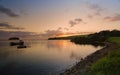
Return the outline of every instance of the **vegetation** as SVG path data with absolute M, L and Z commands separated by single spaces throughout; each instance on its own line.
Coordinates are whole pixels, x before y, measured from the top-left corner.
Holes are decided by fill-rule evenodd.
M 88 35 L 80 35 L 72 36 L 64 37 L 60 37 L 48 38 L 48 40 L 71 40 L 71 42 L 73 42 L 77 44 L 91 44 L 95 46 L 104 45 L 104 42 L 110 37 L 120 37 L 120 31 L 116 30 L 111 31 L 107 30 L 105 31 L 103 31 L 96 33 Z
M 116 30 L 111 31 L 107 30 L 106 31 L 102 31 L 98 33 L 91 34 L 86 37 L 75 37 L 71 39 L 71 41 L 76 43 L 77 44 L 100 44 L 107 40 L 109 37 L 120 37 L 120 31 Z
M 120 47 L 120 37 L 112 37 L 107 40 L 107 41 L 115 43 L 119 45 Z
M 107 30 L 105 31 L 101 31 L 101 32 L 88 35 L 80 35 L 72 36 L 64 37 L 60 37 L 48 38 L 48 40 L 71 40 L 71 42 L 73 42 L 77 44 L 86 44 L 99 45 L 103 44 L 104 40 L 105 41 L 110 37 L 120 37 L 120 31 L 116 30 L 111 31 Z
M 91 68 L 88 74 L 89 75 L 120 75 L 120 37 L 112 37 L 107 40 L 108 41 L 113 42 L 118 44 L 119 46 L 119 48 L 115 51 L 110 52 L 110 53 L 103 58 L 101 59 L 91 66 Z
M 48 38 L 48 40 L 70 40 L 76 37 L 78 38 L 81 37 L 87 37 L 87 35 L 76 35 L 74 36 L 61 37 L 56 37 Z
M 9 38 L 9 40 L 19 40 L 19 38 L 17 37 L 13 37 Z

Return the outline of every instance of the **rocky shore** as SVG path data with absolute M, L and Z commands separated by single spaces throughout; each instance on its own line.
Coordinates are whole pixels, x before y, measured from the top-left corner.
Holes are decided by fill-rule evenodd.
M 84 59 L 80 59 L 82 60 L 76 64 L 76 65 L 62 73 L 59 75 L 86 75 L 88 72 L 92 64 L 93 64 L 98 60 L 105 56 L 106 55 L 110 52 L 117 49 L 118 48 L 117 44 L 108 42 L 105 42 L 105 47 L 88 56 Z

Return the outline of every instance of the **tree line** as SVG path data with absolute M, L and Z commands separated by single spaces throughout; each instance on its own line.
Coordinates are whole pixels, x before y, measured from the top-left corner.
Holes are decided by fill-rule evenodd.
M 111 30 L 104 30 L 106 31 L 101 31 L 97 33 L 91 34 L 90 34 L 86 37 L 75 37 L 71 39 L 71 42 L 73 42 L 77 44 L 93 44 L 94 45 L 101 44 L 105 41 L 110 37 L 120 37 L 120 31 L 119 30 L 115 30 L 109 31 Z

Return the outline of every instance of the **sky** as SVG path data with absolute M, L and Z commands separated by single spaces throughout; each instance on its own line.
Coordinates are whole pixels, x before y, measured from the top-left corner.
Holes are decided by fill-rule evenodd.
M 103 30 L 113 30 L 115 29 L 120 30 L 120 0 L 0 0 L 0 37 L 13 36 L 33 36 L 33 35 L 37 37 L 38 36 L 43 37 L 62 36 L 72 35 L 79 34 L 85 34 L 102 31 Z

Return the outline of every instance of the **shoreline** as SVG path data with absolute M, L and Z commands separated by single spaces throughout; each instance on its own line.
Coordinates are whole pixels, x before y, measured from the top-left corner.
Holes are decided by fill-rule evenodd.
M 109 42 L 105 42 L 105 47 L 99 50 L 98 50 L 95 52 L 89 55 L 83 59 L 82 58 L 80 62 L 79 62 L 74 66 L 69 69 L 68 69 L 59 75 L 86 75 L 88 72 L 92 64 L 93 64 L 98 60 L 105 56 L 106 55 L 110 52 L 115 50 L 120 47 L 117 45 L 117 44 Z

